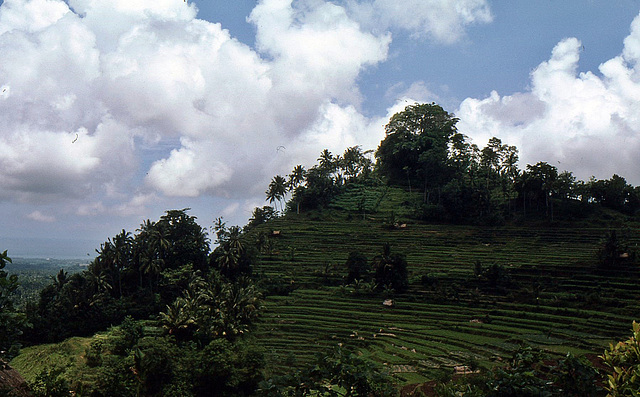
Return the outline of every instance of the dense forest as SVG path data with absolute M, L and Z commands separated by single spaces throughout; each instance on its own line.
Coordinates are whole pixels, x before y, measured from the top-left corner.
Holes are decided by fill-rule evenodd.
M 269 324 L 269 314 L 296 303 L 296 290 L 323 293 L 363 305 L 381 301 L 392 310 L 402 301 L 431 305 L 453 304 L 458 312 L 473 308 L 488 314 L 472 323 L 489 326 L 499 304 L 522 304 L 521 313 L 544 313 L 542 307 L 571 308 L 591 322 L 597 315 L 587 311 L 619 309 L 631 329 L 634 314 L 616 301 L 617 283 L 632 296 L 638 287 L 636 226 L 640 209 L 640 190 L 616 174 L 606 180 L 578 181 L 571 172 L 542 161 L 519 169 L 518 149 L 494 137 L 481 149 L 457 130 L 455 117 L 434 103 L 410 105 L 392 117 L 386 127 L 386 136 L 375 152 L 353 146 L 337 156 L 324 149 L 314 166 L 297 165 L 288 176 L 275 175 L 264 193 L 269 204 L 255 209 L 247 226 L 228 226 L 221 217 L 214 222 L 209 234 L 186 209 L 169 210 L 157 221 L 145 220 L 135 232 L 122 231 L 102 244 L 87 270 L 70 274 L 61 269 L 25 308 L 16 308 L 14 294 L 21 280 L 4 270 L 12 262 L 6 250 L 0 257 L 0 359 L 20 368 L 21 351 L 44 346 L 64 346 L 73 361 L 35 365 L 29 380 L 30 395 L 42 396 L 106 396 L 392 396 L 411 383 L 363 353 L 365 340 L 355 331 L 331 343 L 312 358 L 276 357 L 266 347 L 265 324 L 289 325 L 282 317 Z M 492 364 L 472 358 L 465 365 L 465 376 L 439 376 L 447 371 L 425 373 L 433 388 L 416 388 L 412 393 L 453 396 L 627 396 L 640 391 L 640 327 L 634 321 L 632 338 L 598 351 L 598 360 L 522 344 L 501 351 L 501 358 Z M 412 237 L 456 231 L 433 255 L 463 243 L 460 232 L 481 234 L 480 249 L 492 248 L 504 227 L 527 232 L 531 243 L 544 230 L 594 228 L 605 231 L 579 265 L 586 277 L 611 278 L 586 293 L 582 307 L 576 294 L 564 301 L 563 279 L 556 278 L 545 284 L 538 268 L 522 269 L 497 260 L 475 259 L 462 272 L 421 271 L 427 264 L 415 265 L 422 245 L 411 240 L 401 249 L 397 238 L 378 242 L 379 237 L 418 230 L 420 225 L 431 228 Z M 342 234 L 355 241 L 368 232 L 362 246 L 347 248 L 346 239 L 319 232 L 321 225 L 337 224 Z M 284 233 L 299 224 L 315 228 L 311 242 L 303 242 L 303 227 Z M 560 337 L 538 324 L 548 341 Z M 624 337 L 615 326 L 604 337 Z M 305 252 L 320 241 L 329 248 Z M 535 285 L 522 286 L 526 276 L 537 280 Z M 572 269 L 553 269 L 564 278 Z M 575 342 L 583 352 L 593 345 Z M 374 336 L 397 335 L 380 329 Z M 424 314 L 415 309 L 406 315 L 419 317 Z M 376 249 L 367 248 L 366 241 L 375 241 Z M 490 335 L 477 330 L 476 337 Z M 3 390 L 7 396 L 19 391 Z

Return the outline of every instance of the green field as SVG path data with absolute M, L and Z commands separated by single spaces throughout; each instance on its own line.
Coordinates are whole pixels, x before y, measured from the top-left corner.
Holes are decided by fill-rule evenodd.
M 270 222 L 259 230 L 272 235 L 274 247 L 254 270 L 257 274 L 279 280 L 295 290 L 288 295 L 268 296 L 256 336 L 267 353 L 272 371 L 279 373 L 312 361 L 315 354 L 337 344 L 351 345 L 373 360 L 389 368 L 402 382 L 411 383 L 432 379 L 443 372 L 449 373 L 464 367 L 491 367 L 508 356 L 521 344 L 538 347 L 558 357 L 567 353 L 599 355 L 609 343 L 627 336 L 632 321 L 640 316 L 640 270 L 632 267 L 609 272 L 597 268 L 596 254 L 611 227 L 592 222 L 590 227 L 577 227 L 571 224 L 506 226 L 495 227 L 425 224 L 408 220 L 405 227 L 388 228 L 389 210 L 364 215 L 345 210 L 344 204 L 320 215 L 291 215 Z M 370 259 L 379 253 L 384 243 L 389 243 L 393 251 L 405 254 L 409 265 L 410 288 L 406 293 L 392 296 L 343 285 L 347 270 L 344 264 L 350 251 L 360 251 Z M 501 291 L 480 291 L 474 276 L 474 264 L 478 260 L 484 265 L 499 264 L 508 270 L 509 286 Z M 640 242 L 639 228 L 627 230 L 633 244 Z M 396 304 L 389 308 L 381 303 L 391 296 Z

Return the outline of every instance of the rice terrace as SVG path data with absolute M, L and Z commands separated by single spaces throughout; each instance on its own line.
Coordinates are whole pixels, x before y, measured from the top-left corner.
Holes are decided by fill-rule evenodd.
M 314 221 L 306 217 L 296 217 L 270 222 L 267 230 L 279 230 L 276 253 L 264 260 L 257 270 L 261 274 L 290 283 L 296 289 L 283 296 L 267 296 L 265 303 L 265 312 L 257 332 L 260 344 L 282 364 L 280 370 L 287 370 L 287 357 L 304 362 L 310 361 L 315 353 L 337 343 L 356 346 L 369 358 L 387 366 L 403 382 L 419 382 L 438 377 L 439 373 L 474 370 L 508 358 L 519 345 L 526 344 L 546 350 L 559 357 L 568 353 L 598 355 L 605 346 L 628 333 L 633 314 L 638 312 L 638 269 L 630 268 L 621 273 L 613 274 L 599 270 L 595 260 L 599 244 L 610 227 L 524 226 L 487 227 L 408 223 L 401 229 L 386 227 L 382 213 L 364 220 L 351 212 L 336 210 L 323 221 Z M 406 254 L 410 270 L 410 288 L 402 294 L 378 295 L 360 283 L 337 287 L 344 276 L 344 263 L 350 251 L 359 251 L 373 258 L 385 243 L 390 243 L 393 249 Z M 473 271 L 476 263 L 501 265 L 508 276 L 492 288 Z M 382 300 L 393 297 L 393 306 L 384 306 Z M 335 241 L 341 242 L 337 251 Z
M 386 127 L 386 136 L 374 154 L 354 145 L 337 156 L 325 149 L 312 167 L 297 165 L 287 176 L 275 175 L 265 193 L 269 205 L 255 208 L 247 226 L 229 226 L 219 217 L 207 232 L 186 209 L 169 210 L 157 221 L 145 220 L 134 233 L 123 230 L 100 246 L 95 259 L 83 269 L 59 269 L 38 292 L 18 290 L 20 276 L 36 287 L 33 273 L 10 273 L 12 261 L 5 250 L 1 257 L 1 354 L 24 378 L 24 389 L 0 383 L 6 395 L 47 396 L 308 396 L 631 396 L 639 390 L 640 282 L 638 247 L 640 240 L 640 191 L 620 176 L 584 182 L 544 161 L 518 168 L 518 149 L 493 138 L 481 149 L 456 130 L 457 118 L 434 103 L 410 105 L 392 117 Z

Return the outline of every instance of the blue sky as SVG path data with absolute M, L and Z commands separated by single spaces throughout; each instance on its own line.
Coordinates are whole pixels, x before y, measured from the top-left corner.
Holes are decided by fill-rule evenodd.
M 0 220 L 0 240 L 11 255 L 14 239 L 51 237 L 75 240 L 84 247 L 100 243 L 123 229 L 134 231 L 144 219 L 158 219 L 166 209 L 190 207 L 202 226 L 207 227 L 220 215 L 232 224 L 244 224 L 255 206 L 265 205 L 264 192 L 272 175 L 288 173 L 297 164 L 311 166 L 324 147 L 337 154 L 353 144 L 375 150 L 389 116 L 410 102 L 436 102 L 460 118 L 459 129 L 482 147 L 492 135 L 520 148 L 521 166 L 545 160 L 584 179 L 622 174 L 632 184 L 640 184 L 640 18 L 640 3 L 631 0 L 595 1 L 385 0 L 263 0 L 259 1 L 103 0 L 0 0 Z

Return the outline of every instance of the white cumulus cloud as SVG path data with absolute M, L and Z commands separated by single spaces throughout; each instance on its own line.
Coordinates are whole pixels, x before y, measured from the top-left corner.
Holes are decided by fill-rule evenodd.
M 484 0 L 406 0 L 401 2 L 394 0 L 376 0 L 364 1 L 350 0 L 348 2 L 355 15 L 366 25 L 374 29 L 400 29 L 409 31 L 416 38 L 426 37 L 438 42 L 449 44 L 456 42 L 465 36 L 466 29 L 469 25 L 490 23 L 493 18 L 488 2 Z
M 445 42 L 459 40 L 468 25 L 492 20 L 485 0 L 450 0 L 408 1 L 402 10 L 389 1 L 260 0 L 248 18 L 256 32 L 255 48 L 234 39 L 221 25 L 198 19 L 196 6 L 187 1 L 163 0 L 5 0 L 0 7 L 0 157 L 0 201 L 24 203 L 59 202 L 58 213 L 94 216 L 101 214 L 134 215 L 167 198 L 207 196 L 255 202 L 274 174 L 288 172 L 295 163 L 313 164 L 323 147 L 338 152 L 358 143 L 365 149 L 375 149 L 383 134 L 384 119 L 365 117 L 360 110 L 362 99 L 358 86 L 359 75 L 387 59 L 392 36 L 388 29 L 404 29 Z M 245 210 L 231 204 L 226 212 Z M 375 29 L 373 21 L 383 22 Z
M 472 137 L 477 144 L 484 145 L 492 135 L 519 147 L 523 165 L 545 160 L 559 169 L 572 171 L 578 177 L 586 180 L 592 175 L 604 180 L 616 172 L 635 185 L 640 183 L 640 80 L 640 15 L 633 22 L 630 35 L 625 39 L 622 54 L 601 64 L 597 72 L 577 72 L 583 44 L 576 38 L 567 38 L 558 43 L 553 49 L 549 60 L 543 62 L 530 74 L 530 90 L 501 97 L 496 91 L 484 99 L 468 98 L 462 102 L 456 114 L 461 120 L 458 126 L 460 131 Z

